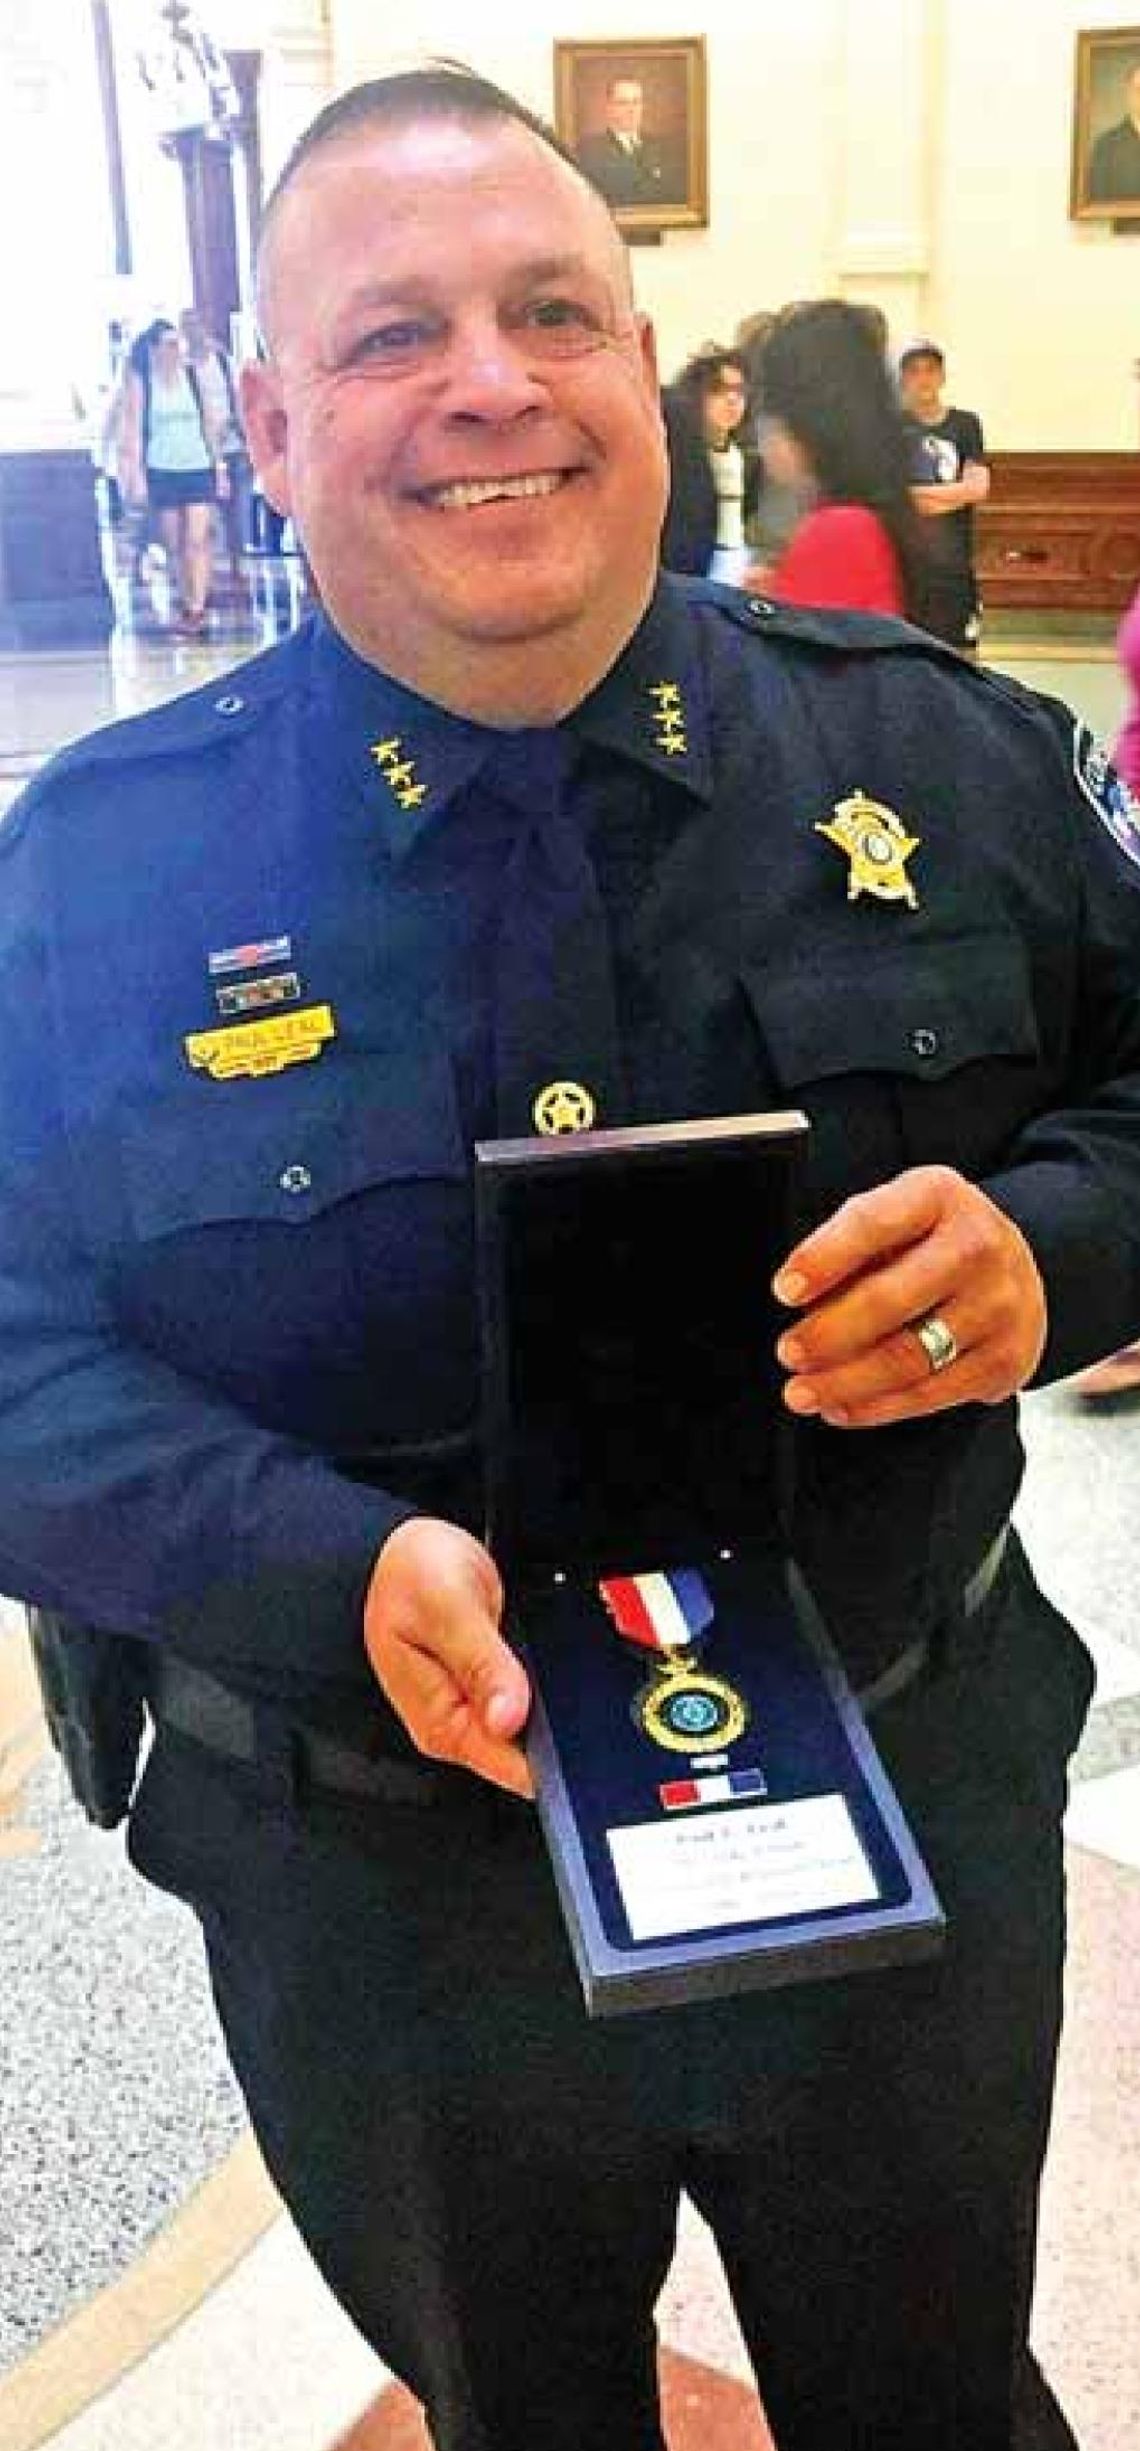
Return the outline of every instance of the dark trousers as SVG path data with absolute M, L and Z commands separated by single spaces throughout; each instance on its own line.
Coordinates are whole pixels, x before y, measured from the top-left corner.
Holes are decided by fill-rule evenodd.
M 922 572 L 917 591 L 917 603 L 910 617 L 937 638 L 965 653 L 976 653 L 980 628 L 980 603 L 972 571 L 940 570 L 937 566 Z
M 1072 2437 L 1025 2348 L 1037 2199 L 1059 2032 L 1063 1915 L 1059 1828 L 1066 1762 L 1090 1697 L 1087 1659 L 1014 1552 L 963 1656 L 880 1712 L 874 1729 L 948 1910 L 950 1941 L 937 1962 L 599 2023 L 584 2014 L 530 1810 L 465 1783 L 457 1808 L 354 1808 L 315 1798 L 299 1810 L 277 1802 L 247 1773 L 170 1734 L 159 1734 L 134 1814 L 131 1851 L 145 1874 L 189 1899 L 201 1915 L 225 2038 L 269 2166 L 332 2289 L 388 2365 L 423 2399 L 439 2451 L 661 2451 L 652 2307 L 670 2262 L 679 2190 L 686 2189 L 712 2226 L 780 2451 L 1074 2451 Z

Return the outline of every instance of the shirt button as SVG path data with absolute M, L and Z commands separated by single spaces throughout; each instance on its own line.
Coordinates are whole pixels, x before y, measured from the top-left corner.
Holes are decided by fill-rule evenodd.
M 910 1033 L 910 1044 L 913 1052 L 921 1058 L 930 1058 L 938 1051 L 939 1041 L 938 1031 L 925 1027 L 917 1027 Z
M 224 716 L 232 716 L 242 711 L 245 704 L 244 697 L 235 693 L 227 693 L 214 702 L 214 711 Z
M 299 1163 L 293 1163 L 284 1169 L 279 1178 L 280 1188 L 289 1194 L 296 1195 L 304 1193 L 312 1188 L 312 1175 L 307 1167 Z

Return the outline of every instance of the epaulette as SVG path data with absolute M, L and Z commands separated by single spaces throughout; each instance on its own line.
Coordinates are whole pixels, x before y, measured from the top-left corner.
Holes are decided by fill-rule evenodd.
M 811 610 L 781 604 L 774 599 L 709 581 L 686 581 L 687 591 L 728 617 L 736 628 L 775 640 L 844 655 L 890 652 L 916 656 L 936 665 L 981 700 L 993 702 L 1006 713 L 1039 726 L 1043 717 L 1062 729 L 1073 724 L 1072 711 L 1064 704 L 1009 674 L 993 670 L 913 624 L 896 617 L 835 609 Z
M 706 581 L 691 583 L 691 592 L 727 616 L 736 627 L 771 638 L 832 652 L 872 654 L 885 651 L 918 653 L 963 670 L 963 659 L 953 648 L 905 620 L 888 615 L 837 609 L 815 610 L 784 604 L 773 598 Z
M 91 769 L 204 750 L 249 730 L 285 697 L 296 691 L 300 671 L 307 662 L 307 624 L 291 637 L 202 685 L 143 713 L 123 717 L 65 746 L 36 777 L 31 792 Z

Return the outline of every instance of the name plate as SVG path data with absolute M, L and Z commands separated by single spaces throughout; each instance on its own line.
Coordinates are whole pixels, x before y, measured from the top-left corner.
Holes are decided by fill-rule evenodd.
M 750 1807 L 739 1812 L 712 1811 L 685 1827 L 653 1821 L 607 1832 L 624 1912 L 634 1941 L 776 1921 L 808 1913 L 866 1903 L 879 1897 L 878 1885 L 844 1798 L 832 1795 Z

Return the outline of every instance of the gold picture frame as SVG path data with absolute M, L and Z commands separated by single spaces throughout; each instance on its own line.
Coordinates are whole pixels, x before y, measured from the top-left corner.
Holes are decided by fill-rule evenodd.
M 628 235 L 708 226 L 707 54 L 703 37 L 591 41 L 558 40 L 554 46 L 555 125 L 558 136 L 610 203 L 620 227 Z
M 1140 222 L 1140 26 L 1079 31 L 1076 38 L 1070 205 L 1070 217 L 1077 221 Z

